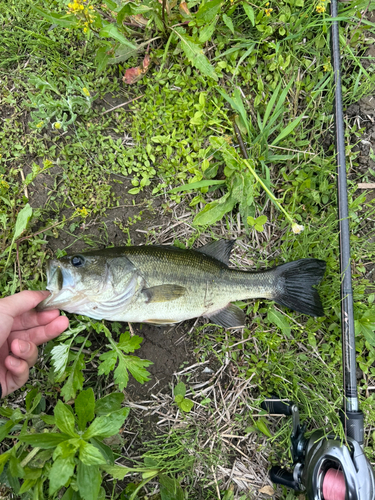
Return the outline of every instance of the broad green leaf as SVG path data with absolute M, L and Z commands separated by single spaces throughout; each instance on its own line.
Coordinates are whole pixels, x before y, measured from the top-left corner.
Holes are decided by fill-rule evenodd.
M 100 355 L 99 359 L 102 361 L 99 366 L 98 369 L 98 374 L 101 375 L 103 374 L 108 375 L 114 368 L 118 357 L 116 352 L 111 350 Z
M 80 495 L 84 500 L 97 500 L 102 480 L 101 475 L 99 469 L 97 465 L 93 465 L 89 466 L 82 463 L 79 463 L 77 467 L 77 484 Z
M 115 479 L 122 480 L 125 476 L 127 474 L 130 472 L 134 472 L 135 471 L 131 468 L 126 467 L 118 465 L 114 464 L 116 465 L 104 465 L 99 467 Z
M 73 474 L 75 466 L 74 462 L 74 458 L 72 456 L 67 458 L 63 458 L 59 457 L 54 463 L 51 468 L 49 472 L 49 493 L 51 496 L 55 493 L 62 487 L 66 484 L 69 479 Z
M 16 424 L 17 423 L 10 420 L 4 424 L 0 426 L 0 443 L 5 438 Z
M 13 242 L 18 239 L 26 228 L 30 219 L 32 215 L 32 209 L 28 202 L 20 211 L 17 216 L 13 238 Z
M 65 28 L 72 28 L 77 26 L 77 18 L 73 15 L 63 14 L 59 14 L 51 12 L 47 12 L 40 8 L 35 6 L 31 5 L 31 7 L 36 13 L 40 15 L 53 24 L 56 24 Z
M 203 181 L 193 182 L 195 183 L 186 184 L 176 187 L 168 191 L 168 193 L 173 193 L 177 192 L 184 191 L 196 190 L 203 187 L 208 187 L 213 185 L 217 185 L 217 186 L 226 184 L 224 180 L 201 180 Z
M 184 399 L 184 396 L 181 394 L 177 394 L 174 399 L 177 404 L 180 405 Z
M 289 338 L 291 334 L 291 328 L 289 323 L 285 316 L 281 313 L 273 309 L 270 309 L 267 314 L 267 319 L 271 322 L 277 325 L 281 330 L 285 336 Z
M 54 410 L 55 420 L 56 425 L 60 431 L 69 435 L 73 437 L 79 437 L 75 430 L 75 422 L 73 413 L 70 410 L 60 399 L 56 405 Z
M 174 388 L 174 396 L 181 395 L 184 397 L 186 393 L 186 386 L 183 382 L 179 382 Z
M 213 66 L 210 63 L 206 56 L 204 55 L 202 47 L 197 43 L 188 35 L 184 35 L 176 31 L 175 32 L 181 40 L 181 45 L 184 51 L 186 56 L 191 63 L 206 76 L 212 78 L 216 81 L 218 81 L 218 77 Z
M 194 405 L 194 402 L 191 400 L 186 398 L 180 403 L 179 407 L 185 412 L 190 412 Z
M 234 33 L 234 28 L 232 19 L 227 15 L 225 14 L 224 13 L 222 17 L 225 24 L 230 30 L 232 33 L 233 35 Z
M 9 459 L 11 455 L 12 449 L 10 449 L 10 450 L 0 455 L 0 474 L 2 473 L 5 465 Z
M 262 216 L 257 217 L 256 222 L 257 223 L 261 225 L 264 225 L 267 221 L 268 220 L 266 215 L 262 215 Z
M 140 344 L 142 343 L 142 337 L 136 335 L 132 336 L 130 336 L 130 332 L 126 331 L 128 332 L 123 333 L 120 335 L 120 339 L 118 343 L 118 348 L 125 352 L 126 353 L 130 353 L 140 348 Z
M 199 34 L 199 42 L 203 44 L 204 43 L 210 40 L 215 29 L 217 21 L 217 17 L 216 17 L 208 24 L 204 24 L 202 28 L 200 29 Z
M 103 456 L 99 449 L 86 441 L 82 441 L 80 448 L 79 455 L 79 460 L 86 465 L 96 465 L 105 464 L 106 460 Z
M 252 24 L 252 26 L 255 26 L 255 17 L 253 8 L 247 3 L 243 1 L 242 5 L 244 9 L 245 12 L 250 20 Z
M 83 438 L 87 440 L 91 438 L 96 436 L 104 438 L 105 437 L 109 437 L 117 433 L 123 424 L 129 413 L 129 408 L 122 408 L 122 409 L 105 416 L 101 416 L 96 418 L 95 419 L 83 435 Z
M 98 449 L 104 458 L 107 464 L 114 464 L 114 456 L 111 448 L 98 439 L 96 438 L 91 438 L 90 441 L 92 445 Z
M 20 435 L 18 439 L 22 442 L 29 444 L 34 447 L 38 447 L 43 449 L 56 448 L 57 445 L 66 440 L 70 439 L 69 435 L 61 433 L 36 433 L 34 434 L 28 434 Z
M 79 430 L 83 431 L 85 428 L 87 423 L 92 421 L 94 419 L 95 401 L 94 393 L 92 388 L 89 388 L 78 395 L 75 401 L 75 410 L 77 417 Z
M 125 397 L 123 393 L 112 393 L 96 401 L 95 408 L 95 413 L 97 416 L 106 415 L 110 413 L 121 409 L 121 405 Z
M 108 54 L 109 48 L 106 46 L 102 46 L 97 50 L 95 60 L 96 70 L 97 74 L 101 73 L 104 70 L 108 63 L 110 59 L 110 55 Z
M 137 49 L 137 47 L 132 43 L 125 38 L 119 31 L 117 27 L 113 24 L 109 23 L 100 30 L 99 35 L 99 36 L 112 38 L 118 41 L 122 44 L 127 46 L 133 49 Z
M 160 492 L 161 500 L 184 500 L 185 496 L 183 491 L 179 483 L 176 479 L 170 477 L 164 474 L 159 474 L 158 478 L 161 486 Z
M 53 459 L 55 460 L 60 457 L 65 458 L 69 457 L 70 456 L 74 456 L 79 447 L 81 446 L 82 440 L 81 438 L 72 438 L 74 439 L 69 439 L 62 442 L 62 443 L 58 444 L 53 453 Z
M 206 24 L 207 23 L 211 21 L 216 15 L 219 11 L 221 6 L 222 0 L 209 0 L 208 2 L 202 3 L 199 9 L 195 15 L 195 18 L 202 23 Z
M 226 213 L 232 210 L 236 203 L 236 201 L 229 197 L 229 192 L 226 196 L 225 194 L 220 200 L 216 200 L 207 204 L 201 212 L 196 215 L 193 221 L 193 225 L 211 225 L 215 223 L 221 219 Z
M 270 438 L 272 438 L 272 435 L 268 428 L 266 421 L 262 418 L 259 418 L 257 422 L 256 421 L 256 426 L 259 431 L 265 435 Z
M 62 388 L 60 394 L 65 400 L 69 400 L 75 397 L 77 392 L 78 391 L 82 390 L 83 386 L 84 379 L 82 371 L 85 368 L 84 357 L 82 354 L 76 356 L 68 379 Z
M 127 369 L 136 380 L 142 384 L 150 380 L 150 373 L 145 368 L 153 364 L 151 361 L 142 359 L 136 356 L 127 356 L 123 355 L 125 356 L 120 357 L 118 366 L 115 371 L 114 374 L 117 383 L 118 383 L 121 390 L 124 388 L 121 384 L 122 377 L 124 376 L 124 370 Z

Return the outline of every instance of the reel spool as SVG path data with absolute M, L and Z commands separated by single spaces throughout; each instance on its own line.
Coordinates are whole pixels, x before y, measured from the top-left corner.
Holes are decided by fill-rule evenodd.
M 292 416 L 293 422 L 293 428 L 291 438 L 291 451 L 293 462 L 293 470 L 289 471 L 278 466 L 271 467 L 270 479 L 276 484 L 280 484 L 297 491 L 304 491 L 309 500 L 375 500 L 375 481 L 374 472 L 364 453 L 360 443 L 351 437 L 347 437 L 345 444 L 334 435 L 327 435 L 321 431 L 315 431 L 308 439 L 304 436 L 306 425 L 301 427 L 298 408 L 294 403 L 272 399 L 262 402 L 262 408 L 272 414 Z

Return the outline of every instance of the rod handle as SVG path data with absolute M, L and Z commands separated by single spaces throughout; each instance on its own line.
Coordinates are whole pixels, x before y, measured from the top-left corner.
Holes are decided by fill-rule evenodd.
M 291 489 L 298 491 L 300 488 L 298 482 L 294 480 L 293 473 L 289 471 L 278 466 L 273 466 L 269 472 L 270 478 L 273 483 L 283 485 Z
M 364 442 L 364 414 L 360 411 L 346 411 L 340 410 L 340 418 L 345 431 L 347 436 L 355 440 L 362 446 Z
M 294 404 L 292 401 L 288 401 L 284 402 L 280 400 L 276 399 L 270 399 L 263 401 L 261 404 L 261 408 L 265 410 L 269 413 L 274 414 L 286 415 L 288 416 L 292 415 L 292 408 Z

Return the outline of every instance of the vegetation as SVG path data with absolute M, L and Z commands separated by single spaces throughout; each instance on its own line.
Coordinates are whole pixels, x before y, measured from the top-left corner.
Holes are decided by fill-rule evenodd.
M 334 85 L 329 46 L 329 0 L 305 3 L 301 0 L 270 2 L 233 0 L 149 1 L 95 0 L 0 0 L 2 55 L 0 62 L 0 101 L 2 121 L 0 153 L 0 290 L 3 297 L 23 289 L 45 289 L 44 265 L 54 250 L 59 258 L 73 245 L 86 248 L 123 243 L 138 244 L 139 228 L 147 242 L 170 243 L 185 248 L 219 237 L 238 238 L 232 265 L 258 269 L 310 255 L 327 261 L 327 274 L 319 290 L 327 313 L 323 318 L 307 318 L 262 300 L 239 304 L 250 315 L 245 329 L 228 331 L 200 322 L 189 330 L 189 346 L 194 345 L 194 361 L 179 372 L 173 388 L 142 405 L 123 399 L 131 380 L 142 384 L 151 379 L 152 362 L 133 355 L 143 341 L 130 327 L 71 316 L 69 330 L 47 346 L 26 387 L 6 400 L 0 411 L 0 482 L 21 498 L 111 499 L 232 499 L 263 498 L 268 463 L 289 463 L 290 422 L 270 418 L 259 406 L 265 397 L 274 395 L 296 401 L 311 430 L 319 428 L 342 433 L 337 413 L 342 401 L 338 243 L 332 106 Z M 358 169 L 358 142 L 363 132 L 355 121 L 347 120 L 347 150 L 357 352 L 360 371 L 359 390 L 366 421 L 366 454 L 374 461 L 375 397 L 370 387 L 375 385 L 375 289 L 371 274 L 374 268 L 374 199 L 357 189 L 358 181 L 374 181 L 375 171 Z M 372 25 L 363 15 L 374 7 L 363 1 L 340 4 L 343 87 L 346 106 L 374 91 L 374 65 L 365 50 L 372 42 Z M 279 487 L 275 498 L 290 499 L 295 495 Z M 208 379 L 203 383 L 195 367 L 207 368 Z M 249 472 L 249 463 L 255 464 L 260 483 Z M 237 145 L 242 135 L 248 158 Z M 156 426 L 152 415 L 162 416 Z

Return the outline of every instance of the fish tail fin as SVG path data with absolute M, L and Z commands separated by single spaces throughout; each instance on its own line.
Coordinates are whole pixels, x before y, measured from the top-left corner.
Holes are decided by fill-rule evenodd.
M 290 262 L 277 267 L 275 270 L 277 274 L 280 285 L 273 300 L 279 304 L 287 307 L 303 314 L 317 317 L 324 316 L 324 310 L 318 293 L 314 286 L 320 283 L 324 275 L 326 267 L 326 262 L 321 260 L 311 259 L 302 259 Z

